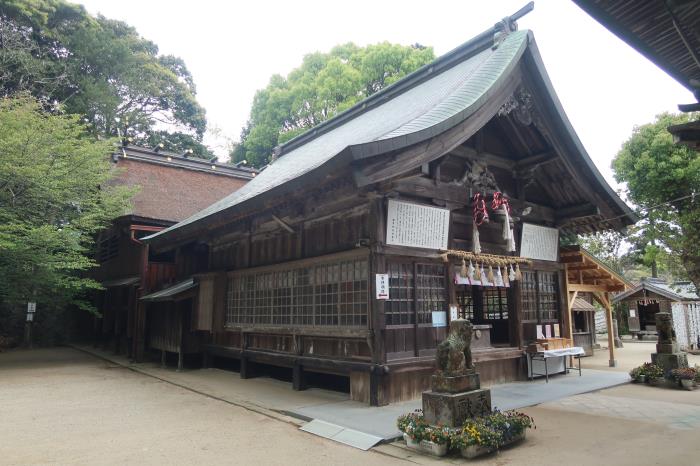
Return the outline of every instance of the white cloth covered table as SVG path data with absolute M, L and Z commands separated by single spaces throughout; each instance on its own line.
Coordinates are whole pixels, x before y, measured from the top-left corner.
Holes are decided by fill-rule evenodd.
M 529 377 L 531 380 L 536 376 L 545 376 L 547 383 L 550 374 L 565 372 L 568 373 L 569 368 L 577 370 L 581 376 L 580 357 L 586 354 L 582 347 L 568 347 L 570 348 L 553 349 L 530 353 L 527 353 L 527 357 Z M 578 361 L 578 367 L 567 367 L 566 360 L 567 357 L 575 357 Z M 548 360 L 553 360 L 549 364 Z
M 574 356 L 583 355 L 586 353 L 582 347 L 571 347 L 567 348 L 555 349 L 550 350 L 546 350 L 536 353 L 546 358 L 553 357 L 570 356 Z

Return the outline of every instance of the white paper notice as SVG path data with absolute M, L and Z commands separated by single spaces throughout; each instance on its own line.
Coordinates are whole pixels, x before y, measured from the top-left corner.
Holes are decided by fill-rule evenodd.
M 432 323 L 433 327 L 447 327 L 446 312 L 444 311 L 433 311 L 432 314 Z
M 561 334 L 560 333 L 560 326 L 559 324 L 555 324 L 553 325 L 554 333 L 554 337 L 556 338 L 560 338 Z
M 523 223 L 520 256 L 527 258 L 539 260 L 554 261 L 558 261 L 558 251 L 559 231 L 555 228 L 551 228 L 525 223 Z
M 536 328 L 537 339 L 542 339 L 546 338 L 544 336 L 542 325 L 537 325 Z
M 448 235 L 450 219 L 450 210 L 393 200 L 389 200 L 388 205 L 386 244 L 421 248 L 446 250 L 448 246 Z
M 389 278 L 388 274 L 376 274 L 376 299 L 381 300 L 389 300 Z
M 634 309 L 630 309 L 629 312 L 629 317 L 633 317 L 632 318 L 636 317 L 636 311 Z
M 552 332 L 551 327 L 550 325 L 546 325 L 544 326 L 545 332 L 545 337 L 548 338 L 552 338 Z
M 457 320 L 458 318 L 458 310 L 459 310 L 458 306 L 452 305 L 450 307 L 450 321 Z

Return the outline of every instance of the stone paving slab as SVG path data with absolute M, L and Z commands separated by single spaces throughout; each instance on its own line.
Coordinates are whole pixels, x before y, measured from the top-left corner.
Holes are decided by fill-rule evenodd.
M 539 407 L 593 415 L 661 424 L 676 429 L 688 430 L 700 428 L 700 407 L 692 404 L 641 399 L 616 396 L 610 396 L 599 393 L 587 393 L 543 404 Z
M 629 377 L 626 373 L 592 370 L 584 370 L 581 376 L 573 372 L 551 377 L 548 384 L 543 380 L 519 382 L 491 386 L 492 405 L 502 410 L 517 409 L 596 390 L 607 388 L 629 382 Z M 380 407 L 370 407 L 363 403 L 350 400 L 314 405 L 310 405 L 290 410 L 290 414 L 307 418 L 318 419 L 381 437 L 386 441 L 399 437 L 400 433 L 396 426 L 396 420 L 400 415 L 421 408 L 421 399 Z

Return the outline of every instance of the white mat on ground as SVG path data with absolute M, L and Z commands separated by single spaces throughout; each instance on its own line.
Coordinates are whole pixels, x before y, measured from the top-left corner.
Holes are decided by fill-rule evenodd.
M 380 442 L 382 438 L 330 423 L 318 419 L 314 419 L 301 427 L 300 430 L 339 442 L 362 450 L 368 450 Z

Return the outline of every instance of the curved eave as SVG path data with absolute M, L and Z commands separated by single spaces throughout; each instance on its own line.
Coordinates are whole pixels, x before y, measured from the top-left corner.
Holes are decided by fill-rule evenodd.
M 550 80 L 534 39 L 532 39 L 525 55 L 528 60 L 534 67 L 544 91 L 542 95 L 549 100 L 550 107 L 554 109 L 557 117 L 553 120 L 559 122 L 562 130 L 557 134 L 564 135 L 566 143 L 573 148 L 575 152 L 593 177 L 597 185 L 596 192 L 605 194 L 608 200 L 612 202 L 612 206 L 618 211 L 615 218 L 602 219 L 601 221 L 608 221 L 619 224 L 617 230 L 632 225 L 639 221 L 639 218 L 625 202 L 618 196 L 599 171 L 587 152 L 567 116 Z
M 469 80 L 460 91 L 464 94 L 477 96 L 461 110 L 429 126 L 422 124 L 422 129 L 370 142 L 350 146 L 349 148 L 355 160 L 364 159 L 393 151 L 400 150 L 438 136 L 465 121 L 470 117 L 504 87 L 515 72 L 522 56 L 532 38 L 532 34 L 528 31 L 524 40 L 516 44 L 515 50 L 505 55 L 500 63 L 495 63 L 496 70 L 489 70 L 493 74 L 497 74 L 497 78 L 493 80 L 486 79 L 482 81 Z M 430 115 L 424 115 L 420 119 L 430 118 Z M 440 113 L 440 109 L 436 108 L 434 113 Z

